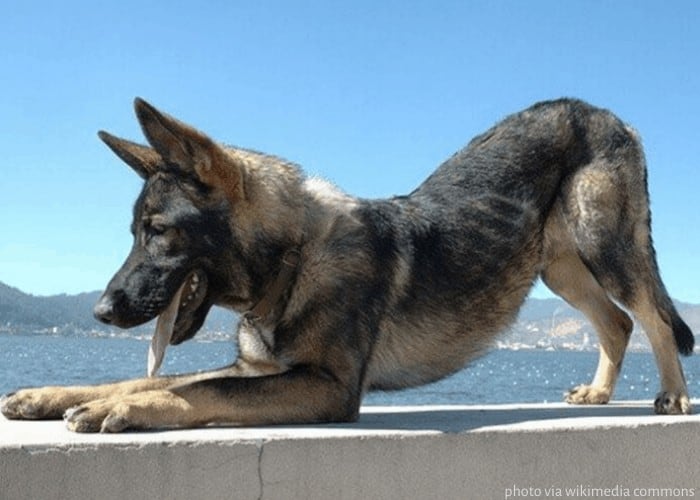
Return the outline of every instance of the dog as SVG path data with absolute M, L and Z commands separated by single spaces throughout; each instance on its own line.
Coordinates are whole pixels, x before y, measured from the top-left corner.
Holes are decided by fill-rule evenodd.
M 214 303 L 239 312 L 238 359 L 229 367 L 209 372 L 163 377 L 154 376 L 164 346 L 154 348 L 149 377 L 98 386 L 26 389 L 3 398 L 0 409 L 9 419 L 65 419 L 70 430 L 87 432 L 200 426 L 210 424 L 259 425 L 356 421 L 363 394 L 374 389 L 393 390 L 433 382 L 457 371 L 484 352 L 513 320 L 538 276 L 551 290 L 584 313 L 596 328 L 601 350 L 593 382 L 572 388 L 565 400 L 575 404 L 602 404 L 610 401 L 633 325 L 628 310 L 648 334 L 659 367 L 661 388 L 653 407 L 659 414 L 689 414 L 691 407 L 678 354 L 691 354 L 695 337 L 678 314 L 660 278 L 650 232 L 650 216 L 645 159 L 637 133 L 610 112 L 571 98 L 544 102 L 507 117 L 448 159 L 409 195 L 377 200 L 355 199 L 318 178 L 305 178 L 297 166 L 274 156 L 218 144 L 204 134 L 137 98 L 134 108 L 149 147 L 99 132 L 101 139 L 145 180 L 133 212 L 133 248 L 95 306 L 94 314 L 100 321 L 126 329 L 160 316 L 156 336 L 161 344 L 178 344 L 194 337 Z

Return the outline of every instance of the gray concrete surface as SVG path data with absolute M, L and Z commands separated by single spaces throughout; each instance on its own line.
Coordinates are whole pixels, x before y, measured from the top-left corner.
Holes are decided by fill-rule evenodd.
M 365 407 L 357 424 L 250 428 L 227 427 L 102 435 L 68 433 L 61 421 L 33 422 L 8 421 L 0 416 L 0 500 L 29 499 L 309 499 L 445 499 L 574 498 L 677 498 L 700 497 L 700 416 L 653 416 L 650 402 L 574 408 L 563 404 L 467 406 Z

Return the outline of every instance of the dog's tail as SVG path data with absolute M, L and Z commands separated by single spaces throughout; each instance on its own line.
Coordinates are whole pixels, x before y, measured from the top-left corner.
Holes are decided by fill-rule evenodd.
M 673 334 L 676 345 L 680 354 L 688 356 L 692 354 L 694 346 L 694 336 L 688 325 L 685 322 L 678 313 L 675 307 L 671 302 L 671 307 L 666 311 L 670 317 Z
M 676 344 L 680 353 L 684 355 L 688 355 L 692 354 L 694 346 L 694 337 L 692 332 L 686 323 L 677 314 L 672 317 L 672 328 Z
M 686 356 L 692 354 L 694 346 L 694 336 L 690 328 L 680 316 L 677 310 L 660 279 L 658 279 L 655 294 L 656 301 L 664 319 L 670 324 L 675 342 L 679 353 Z

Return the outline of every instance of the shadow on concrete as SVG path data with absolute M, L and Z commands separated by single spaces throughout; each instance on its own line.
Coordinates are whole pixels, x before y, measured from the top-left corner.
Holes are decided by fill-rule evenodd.
M 546 428 L 546 420 L 557 420 L 560 428 L 562 420 L 599 417 L 609 419 L 617 417 L 648 417 L 652 419 L 658 419 L 663 417 L 654 416 L 652 403 L 614 405 L 582 406 L 547 405 L 527 407 L 514 406 L 468 407 L 419 407 L 404 408 L 393 411 L 388 407 L 376 408 L 364 407 L 359 421 L 352 424 L 329 425 L 329 427 L 378 430 L 435 431 L 449 433 L 467 432 L 484 427 L 503 426 L 531 422 L 542 423 L 538 427 Z

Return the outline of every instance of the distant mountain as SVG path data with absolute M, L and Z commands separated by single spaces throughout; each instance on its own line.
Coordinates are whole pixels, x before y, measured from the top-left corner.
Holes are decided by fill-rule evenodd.
M 150 336 L 154 328 L 154 322 L 126 331 L 100 323 L 92 317 L 92 309 L 100 295 L 98 291 L 74 295 L 34 296 L 0 282 L 0 334 L 40 334 L 110 336 Z M 498 341 L 499 346 L 505 348 L 582 349 L 591 349 L 597 347 L 597 337 L 592 327 L 583 315 L 560 299 L 537 299 L 531 298 L 526 301 L 514 325 Z M 211 311 L 199 336 L 213 338 L 232 336 L 237 322 L 236 315 L 228 310 L 216 307 Z M 676 302 L 679 312 L 694 332 L 700 333 L 700 305 Z M 636 330 L 630 342 L 630 347 L 635 350 L 649 350 L 645 335 Z
M 535 299 L 529 298 L 523 307 L 515 323 L 498 343 L 499 347 L 510 348 L 530 348 L 586 350 L 597 349 L 598 343 L 597 335 L 593 327 L 583 314 L 560 299 Z M 700 306 L 676 301 L 675 304 L 679 313 L 694 333 L 700 334 Z M 650 347 L 648 339 L 637 323 L 631 337 L 628 348 L 634 351 L 649 351 Z
M 130 335 L 139 336 L 153 333 L 154 321 L 127 331 L 101 323 L 93 318 L 92 309 L 102 293 L 97 291 L 73 295 L 33 296 L 0 282 L 0 333 L 46 333 L 72 335 Z M 204 326 L 204 331 L 210 334 L 222 335 L 227 333 L 232 334 L 235 326 L 235 315 L 231 312 L 215 306 L 210 313 Z
M 57 325 L 68 325 L 78 328 L 92 328 L 96 322 L 89 313 L 92 304 L 97 300 L 99 292 L 85 293 L 74 295 L 60 295 L 41 297 L 26 294 L 17 289 L 0 282 L 0 326 L 7 327 L 12 325 L 33 330 L 53 327 Z

